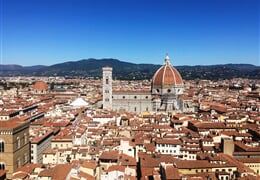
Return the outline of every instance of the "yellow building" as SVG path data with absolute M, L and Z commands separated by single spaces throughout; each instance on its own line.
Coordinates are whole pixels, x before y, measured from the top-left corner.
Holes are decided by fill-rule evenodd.
M 254 158 L 250 157 L 252 158 L 243 158 L 237 159 L 242 162 L 251 169 L 259 175 L 260 175 L 260 158 Z
M 4 121 L 0 121 L 0 169 L 8 170 L 7 171 L 7 178 L 11 178 L 12 177 L 12 173 L 18 168 L 30 162 L 30 156 L 29 135 L 29 122 L 8 120 Z

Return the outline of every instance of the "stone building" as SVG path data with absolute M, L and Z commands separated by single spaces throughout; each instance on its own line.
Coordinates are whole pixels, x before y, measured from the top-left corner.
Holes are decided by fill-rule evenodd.
M 118 111 L 122 110 L 139 113 L 144 111 L 157 112 L 183 112 L 194 111 L 194 109 L 191 105 L 189 101 L 183 99 L 184 85 L 182 78 L 179 72 L 171 65 L 169 56 L 167 54 L 165 58 L 165 63 L 156 71 L 152 79 L 151 86 L 151 90 L 131 90 L 123 91 L 119 90 L 115 91 L 112 88 L 112 67 L 103 67 L 103 108 Z
M 0 121 L 1 126 L 0 127 L 0 169 L 5 170 L 7 170 L 7 177 L 8 179 L 12 177 L 12 173 L 18 168 L 30 162 L 30 156 L 29 135 L 29 122 L 17 121 L 9 120 L 3 121 L 4 120 Z

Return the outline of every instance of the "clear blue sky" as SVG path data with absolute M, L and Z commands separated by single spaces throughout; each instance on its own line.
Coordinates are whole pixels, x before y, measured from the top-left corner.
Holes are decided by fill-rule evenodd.
M 259 40 L 259 0 L 253 0 L 139 0 L 1 0 L 1 64 L 40 65 L 50 65 L 63 62 L 91 58 L 114 58 L 129 62 L 163 64 L 165 55 L 168 52 L 173 65 L 197 65 L 239 63 L 246 63 L 260 65 Z

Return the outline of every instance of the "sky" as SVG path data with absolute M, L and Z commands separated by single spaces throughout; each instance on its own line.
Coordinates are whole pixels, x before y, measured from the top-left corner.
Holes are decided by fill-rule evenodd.
M 64 62 L 92 58 L 113 58 L 134 63 L 140 63 L 163 64 L 166 53 L 170 56 L 172 65 L 204 65 L 238 63 L 260 65 L 259 41 L 259 10 L 260 4 L 258 0 L 0 0 L 0 35 L 1 41 L 0 56 L 1 64 L 17 64 L 25 66 L 40 65 L 51 65 Z

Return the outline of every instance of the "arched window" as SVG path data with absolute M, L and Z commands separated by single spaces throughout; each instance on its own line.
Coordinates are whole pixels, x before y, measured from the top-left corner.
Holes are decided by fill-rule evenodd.
M 0 162 L 0 170 L 5 170 L 5 164 L 2 162 Z
M 17 137 L 16 140 L 17 149 L 20 148 L 20 144 L 21 146 L 20 141 L 20 137 Z
M 18 169 L 21 165 L 20 158 L 16 159 L 16 166 Z
M 24 133 L 24 144 L 26 144 L 28 140 L 27 133 Z
M 0 140 L 0 152 L 4 152 L 4 141 L 2 140 Z
M 24 163 L 27 163 L 28 159 L 27 153 L 24 153 Z

